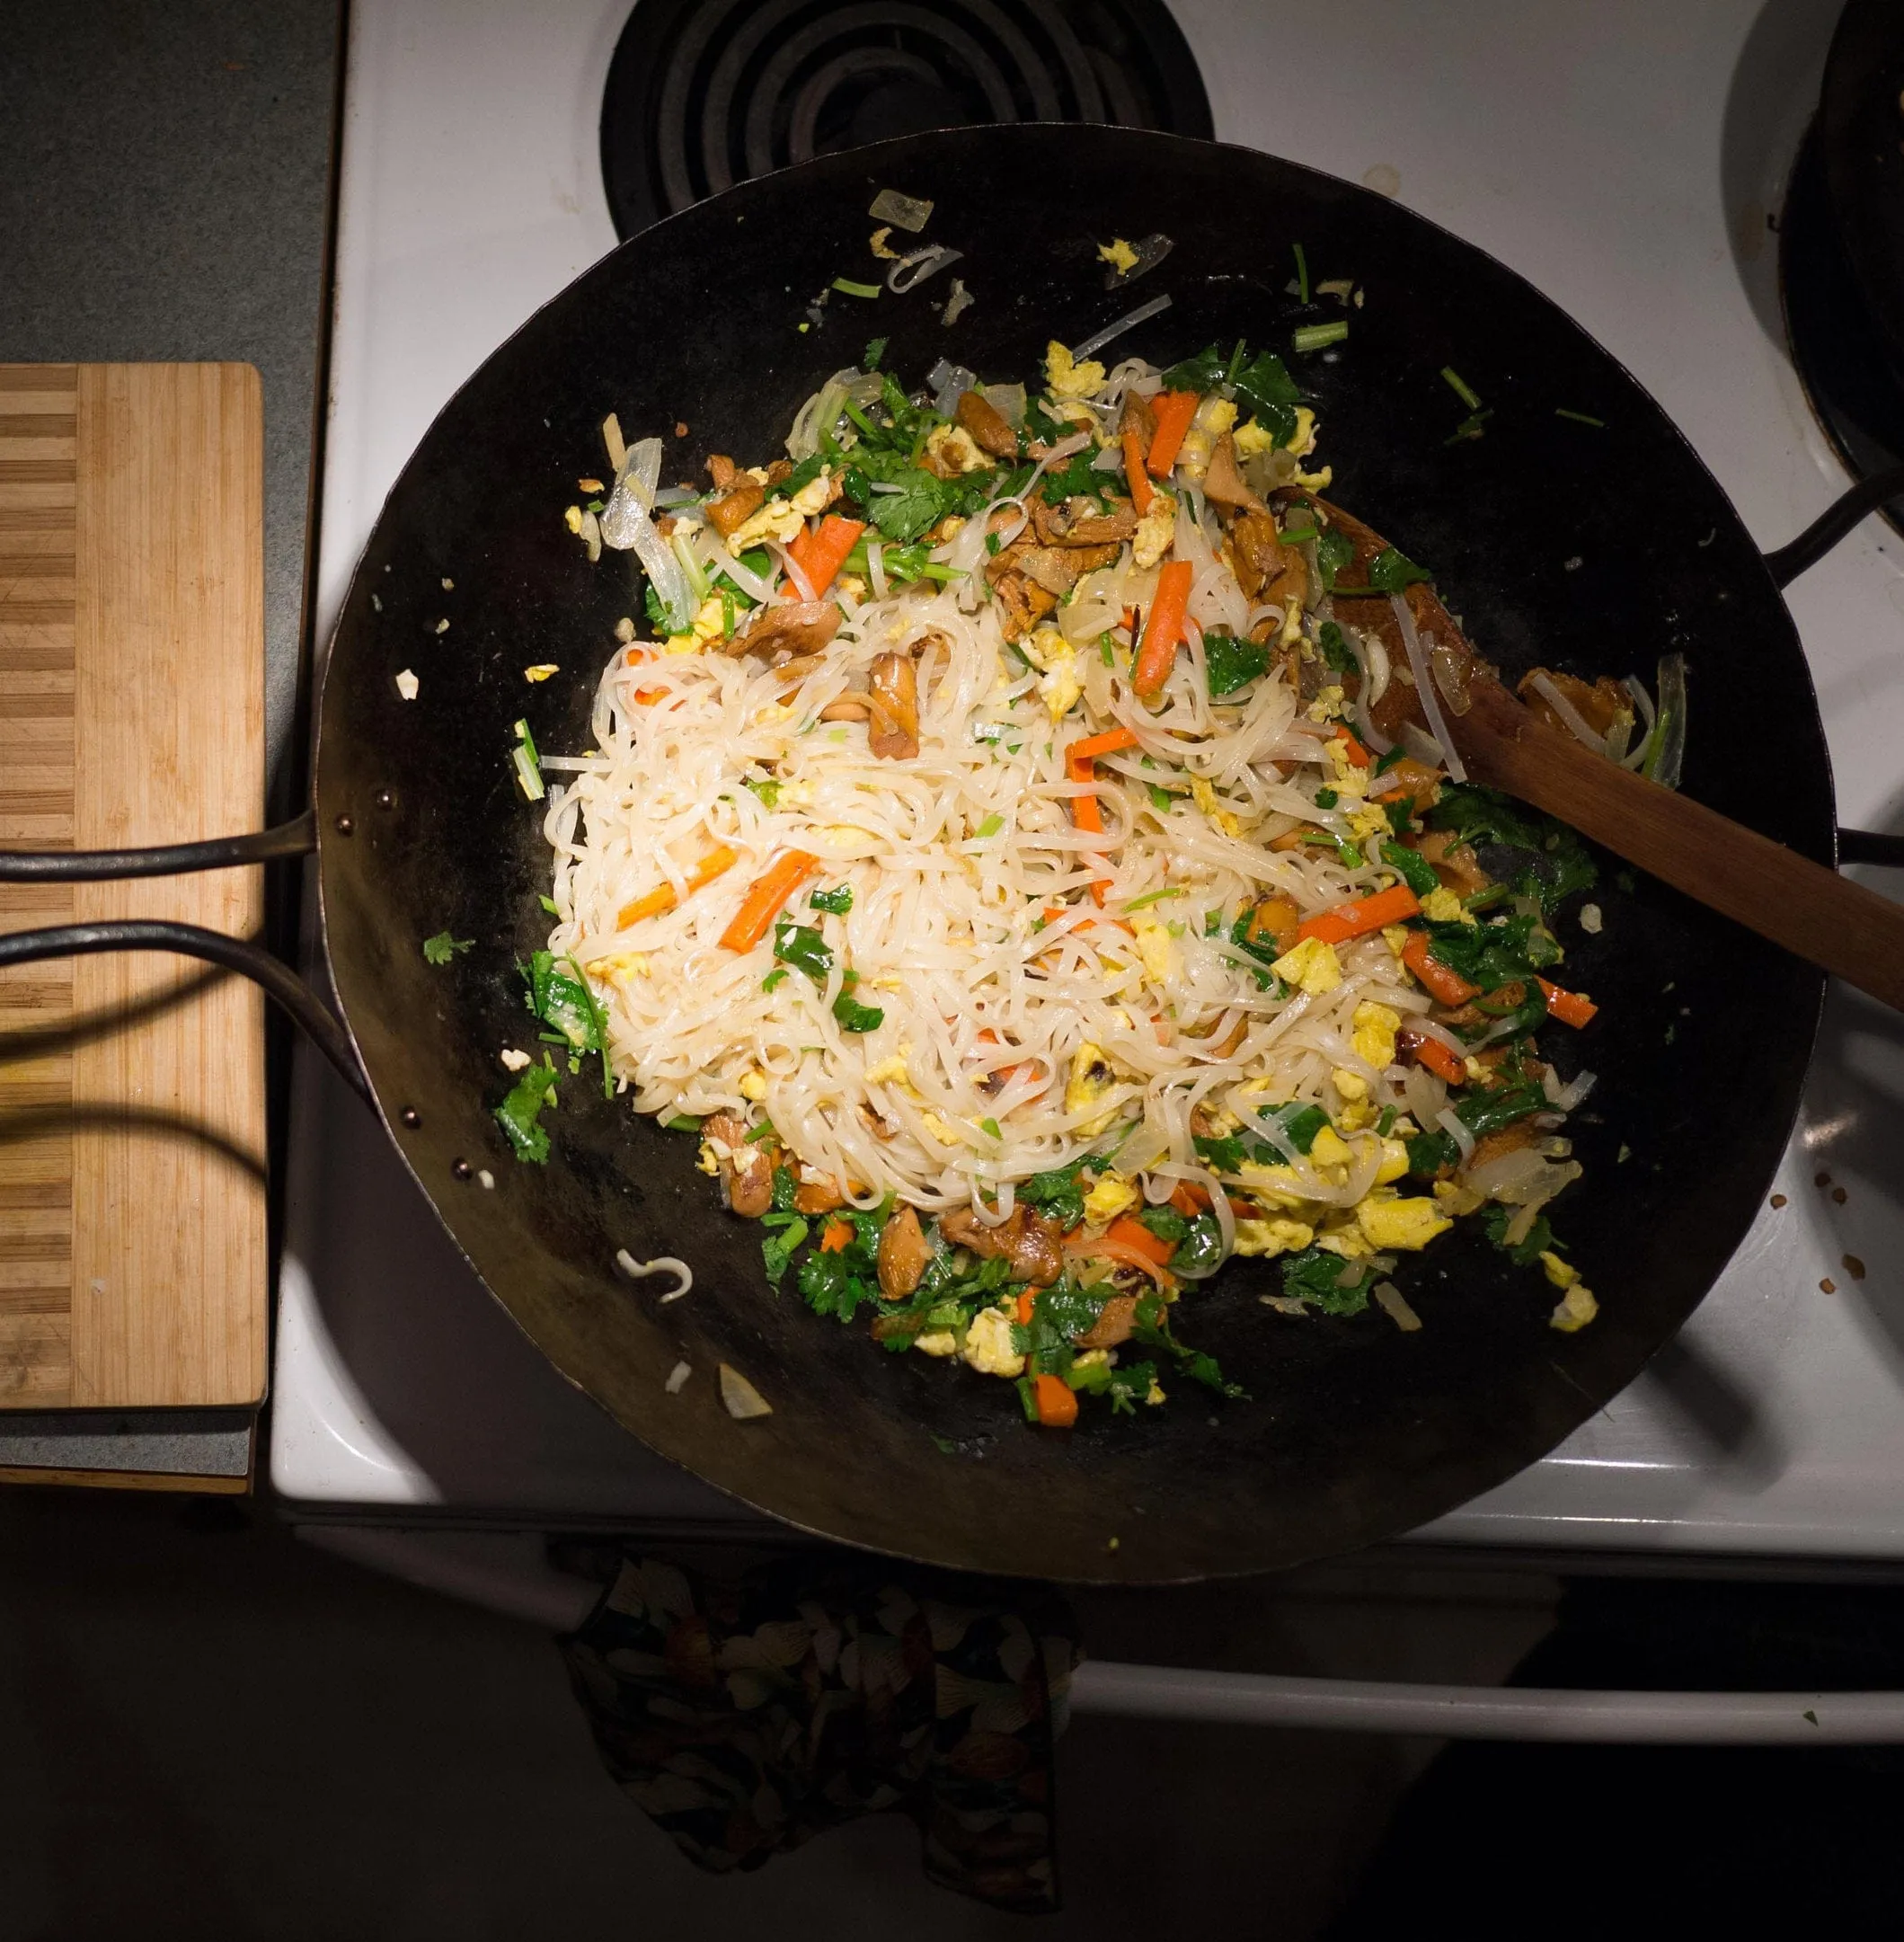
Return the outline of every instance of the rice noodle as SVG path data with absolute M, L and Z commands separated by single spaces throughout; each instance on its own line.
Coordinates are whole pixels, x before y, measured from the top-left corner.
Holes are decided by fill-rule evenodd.
M 1080 361 L 1086 359 L 1138 324 L 1168 309 L 1173 301 L 1168 294 L 1164 294 L 1138 306 L 1083 341 L 1073 349 L 1073 357 Z
M 1590 727 L 1545 672 L 1537 672 L 1532 677 L 1531 686 L 1553 708 L 1569 732 L 1579 740 L 1597 754 L 1607 754 L 1606 740 Z
M 1460 1152 L 1460 1164 L 1466 1166 L 1473 1157 L 1476 1144 L 1473 1134 L 1452 1108 L 1441 1110 L 1436 1116 L 1436 1122 L 1455 1142 Z

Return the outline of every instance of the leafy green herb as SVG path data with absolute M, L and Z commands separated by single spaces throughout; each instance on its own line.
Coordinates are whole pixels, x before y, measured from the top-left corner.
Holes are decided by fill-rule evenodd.
M 1425 897 L 1439 887 L 1439 880 L 1431 865 L 1416 852 L 1395 841 L 1384 839 L 1378 850 L 1382 859 L 1418 897 Z
M 1331 620 L 1323 622 L 1318 631 L 1318 645 L 1327 666 L 1334 672 L 1360 674 L 1360 664 L 1348 645 L 1338 623 Z M 1342 544 L 1348 548 L 1342 563 L 1353 554 L 1352 545 L 1344 540 Z M 1341 540 L 1342 536 L 1335 535 L 1330 536 Z M 1331 551 L 1340 553 L 1339 547 Z
M 1282 1273 L 1284 1294 L 1327 1314 L 1345 1317 L 1362 1313 L 1368 1306 L 1368 1290 L 1375 1278 L 1375 1269 L 1346 1261 L 1342 1256 L 1321 1248 L 1312 1247 L 1283 1258 Z
M 1165 389 L 1206 394 L 1226 385 L 1280 444 L 1288 444 L 1297 428 L 1295 409 L 1302 395 L 1279 355 L 1265 350 L 1245 362 L 1245 346 L 1240 340 L 1227 358 L 1214 345 L 1170 369 L 1164 377 Z
M 1139 1223 L 1158 1237 L 1171 1242 L 1174 1246 L 1182 1242 L 1189 1230 L 1190 1219 L 1168 1203 L 1140 1208 L 1136 1217 Z
M 819 477 L 826 462 L 822 456 L 817 452 L 794 466 L 786 476 L 767 489 L 766 496 L 769 501 L 792 497 Z
M 1267 647 L 1225 631 L 1212 630 L 1203 635 L 1209 695 L 1214 699 L 1233 694 L 1261 678 L 1268 670 L 1271 657 Z
M 916 540 L 944 517 L 949 508 L 945 483 L 921 469 L 900 474 L 892 483 L 901 487 L 898 492 L 872 495 L 871 511 L 872 523 L 886 538 L 903 542 Z
M 782 1213 L 796 1211 L 795 1200 L 799 1184 L 795 1172 L 791 1166 L 780 1166 L 774 1168 L 771 1185 L 773 1211 Z
M 1355 545 L 1340 528 L 1331 528 L 1324 533 L 1316 544 L 1317 559 L 1322 576 L 1324 591 L 1334 592 L 1337 577 L 1355 558 Z
M 807 1220 L 794 1211 L 769 1213 L 762 1217 L 762 1226 L 769 1229 L 762 1242 L 764 1265 L 769 1281 L 777 1287 L 783 1280 L 793 1255 L 807 1238 L 810 1231 Z
M 1084 1167 L 1094 1163 L 1091 1156 L 1082 1157 L 1063 1167 L 1035 1175 L 1019 1184 L 1015 1197 L 1068 1229 L 1083 1220 L 1085 1189 L 1079 1177 Z
M 1402 796 L 1381 804 L 1391 829 L 1397 837 L 1407 834 L 1412 822 L 1415 799 L 1412 796 Z
M 542 1065 L 529 1067 L 520 1074 L 494 1114 L 518 1161 L 545 1164 L 550 1152 L 550 1137 L 539 1122 L 542 1110 L 555 1104 L 557 1077 L 553 1066 L 546 1058 Z
M 849 1033 L 865 1033 L 877 1030 L 883 1021 L 883 1008 L 861 1005 L 844 989 L 834 1002 L 832 1010 L 843 1031 Z
M 745 785 L 759 801 L 767 811 L 776 809 L 783 785 L 778 779 L 759 778 L 748 780 Z
M 1485 421 L 1494 414 L 1491 408 L 1472 412 L 1461 421 L 1455 431 L 1442 442 L 1446 445 L 1478 439 L 1484 435 Z
M 844 915 L 849 912 L 853 907 L 854 897 L 850 884 L 842 884 L 827 890 L 817 890 L 810 895 L 809 902 L 813 909 L 832 914 Z
M 1180 1372 L 1229 1399 L 1246 1399 L 1244 1390 L 1225 1379 L 1216 1359 L 1180 1343 L 1170 1331 L 1165 1306 L 1161 1297 L 1154 1293 L 1139 1298 L 1134 1315 L 1133 1338 L 1148 1347 L 1168 1353 L 1175 1361 Z
M 774 957 L 805 972 L 817 984 L 823 984 L 830 971 L 834 955 L 817 927 L 801 926 L 788 918 L 775 922 Z
M 1315 804 L 1319 809 L 1328 810 L 1335 808 L 1340 799 L 1338 791 L 1333 787 L 1324 786 L 1316 790 L 1315 799 Z
M 455 955 L 465 953 L 473 948 L 474 940 L 456 940 L 447 929 L 422 942 L 421 951 L 426 962 L 438 967 L 452 962 Z
M 1432 575 L 1409 560 L 1393 546 L 1386 546 L 1375 555 L 1368 566 L 1368 585 L 1387 594 L 1399 594 L 1409 583 L 1430 581 Z
M 1047 474 L 1042 485 L 1042 495 L 1048 503 L 1060 504 L 1072 496 L 1089 495 L 1103 500 L 1108 475 L 1095 468 L 1094 449 L 1088 446 L 1070 456 L 1061 469 Z
M 1214 1215 L 1206 1213 L 1196 1216 L 1189 1224 L 1187 1232 L 1172 1258 L 1171 1266 L 1175 1272 L 1206 1272 L 1215 1269 L 1220 1263 L 1223 1253 L 1221 1229 Z
M 1531 915 L 1475 924 L 1430 922 L 1426 926 L 1432 956 L 1485 993 L 1508 982 L 1531 980 L 1541 966 L 1553 962 L 1557 948 Z
M 517 967 L 526 984 L 525 1005 L 531 1013 L 555 1032 L 576 1051 L 604 1051 L 606 1018 L 573 958 L 563 960 L 568 969 L 560 968 L 552 954 L 545 950 L 533 953 L 528 965 Z
M 1271 968 L 1282 953 L 1271 937 L 1253 936 L 1252 927 L 1254 917 L 1254 906 L 1246 905 L 1233 923 L 1229 935 L 1230 942 L 1263 966 L 1254 973 L 1259 989 L 1270 990 L 1280 984 L 1278 977 Z
M 1372 774 L 1378 776 L 1386 773 L 1399 763 L 1404 757 L 1405 751 L 1402 744 L 1397 742 L 1377 758 L 1373 766 Z
M 1512 888 L 1536 900 L 1548 916 L 1567 898 L 1593 886 L 1598 880 L 1598 867 L 1579 834 L 1554 819 L 1527 813 L 1497 792 L 1474 785 L 1443 784 L 1438 803 L 1425 818 L 1430 828 L 1450 830 L 1473 846 L 1492 845 L 1525 853 L 1525 859 Z
M 1076 1357 L 1075 1338 L 1088 1332 L 1101 1315 L 1107 1295 L 1084 1287 L 1067 1276 L 1034 1295 L 1031 1322 L 1014 1327 L 1014 1345 L 1028 1357 L 1028 1374 L 1067 1374 Z
M 785 965 L 779 965 L 771 970 L 762 980 L 761 989 L 764 993 L 770 993 L 790 975 Z
M 1483 1224 L 1492 1245 L 1506 1254 L 1516 1265 L 1525 1267 L 1535 1265 L 1541 1254 L 1552 1250 L 1554 1245 L 1550 1225 L 1545 1214 L 1537 1216 L 1521 1240 L 1510 1245 L 1505 1233 L 1519 1210 L 1496 1203 L 1489 1205 L 1483 1213 Z
M 1478 1138 L 1539 1112 L 1550 1110 L 1543 1087 L 1536 1084 L 1525 1083 L 1474 1093 L 1463 1099 L 1455 1108 L 1457 1118 Z
M 1405 1143 L 1408 1155 L 1409 1170 L 1412 1175 L 1431 1179 L 1455 1165 L 1459 1157 L 1459 1148 L 1451 1135 L 1438 1130 L 1412 1136 Z
M 870 373 L 878 371 L 888 344 L 887 337 L 875 337 L 868 341 L 863 356 L 862 368 Z
M 1195 1151 L 1219 1175 L 1236 1175 L 1244 1165 L 1278 1166 L 1288 1164 L 1282 1153 L 1265 1140 L 1243 1133 L 1211 1137 L 1193 1135 Z M 1291 1102 L 1280 1105 L 1259 1109 L 1261 1117 L 1274 1121 L 1296 1152 L 1307 1156 L 1317 1136 L 1328 1123 L 1327 1114 L 1320 1105 Z

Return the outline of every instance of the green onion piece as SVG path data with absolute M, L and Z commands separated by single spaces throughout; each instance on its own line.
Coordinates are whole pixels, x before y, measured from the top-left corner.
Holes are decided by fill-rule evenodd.
M 1175 799 L 1172 793 L 1155 784 L 1147 784 L 1147 787 L 1152 806 L 1160 814 L 1169 813 Z
M 1598 429 L 1605 429 L 1605 421 L 1598 417 L 1564 408 L 1556 408 L 1555 414 L 1564 419 Z
M 775 1136 L 775 1130 L 770 1121 L 766 1121 L 748 1133 L 744 1143 L 748 1144 L 756 1144 Z
M 1339 799 L 1339 792 L 1333 788 L 1325 786 L 1316 789 L 1315 799 L 1315 806 L 1325 811 L 1336 808 Z
M 664 1129 L 669 1131 L 698 1132 L 703 1125 L 700 1117 L 687 1114 L 677 1114 L 664 1120 L 661 1123 Z
M 844 278 L 836 278 L 830 288 L 843 294 L 864 299 L 875 299 L 880 294 L 880 287 L 854 281 Z
M 1297 352 L 1308 352 L 1322 349 L 1345 340 L 1349 333 L 1349 324 L 1345 319 L 1319 324 L 1298 327 L 1292 333 L 1292 348 Z
M 561 913 L 559 905 L 551 898 L 545 894 L 540 897 L 539 900 L 545 912 L 551 916 L 559 918 Z
M 1103 663 L 1106 668 L 1114 667 L 1112 634 L 1106 629 L 1099 637 L 1099 646 Z
M 1310 300 L 1310 285 L 1305 251 L 1301 244 L 1297 243 L 1292 245 L 1298 283 L 1298 302 L 1306 305 Z
M 1278 536 L 1285 543 L 1297 543 L 1318 539 L 1322 529 L 1311 524 L 1306 527 L 1284 527 Z
M 1452 367 L 1443 367 L 1439 374 L 1470 411 L 1479 411 L 1482 400 Z
M 1139 897 L 1126 903 L 1124 909 L 1127 913 L 1134 912 L 1155 904 L 1181 896 L 1185 892 L 1180 888 L 1165 888 Z
M 1002 1140 L 1002 1132 L 998 1122 L 995 1118 L 987 1117 L 979 1122 L 982 1130 L 995 1140 Z
M 995 812 L 987 815 L 974 832 L 974 838 L 979 839 L 987 838 L 998 834 L 1005 828 L 1005 820 L 1001 814 Z
M 525 742 L 520 742 L 510 751 L 518 779 L 527 799 L 534 803 L 545 798 L 545 788 L 532 746 Z

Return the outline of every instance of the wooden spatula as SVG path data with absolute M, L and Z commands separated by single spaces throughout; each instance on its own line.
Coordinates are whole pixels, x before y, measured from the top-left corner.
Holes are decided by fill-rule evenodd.
M 1684 796 L 1625 769 L 1540 718 L 1476 667 L 1466 715 L 1448 715 L 1448 728 L 1472 776 L 1563 820 L 1607 849 L 1895 1008 L 1904 1009 L 1904 908 Z

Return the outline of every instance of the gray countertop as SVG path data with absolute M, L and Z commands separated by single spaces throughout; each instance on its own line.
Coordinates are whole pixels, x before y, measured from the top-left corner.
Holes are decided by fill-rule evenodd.
M 266 717 L 272 812 L 284 813 L 299 778 L 292 745 L 304 661 L 306 557 L 313 477 L 341 0 L 198 0 L 164 6 L 148 0 L 65 0 L 57 4 L 0 5 L 0 361 L 238 360 L 258 367 L 263 386 Z M 250 1460 L 248 1418 L 111 1414 L 0 1419 L 0 1465 L 241 1475 Z

